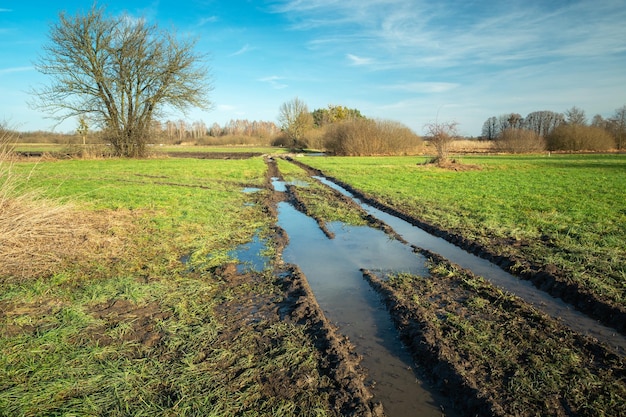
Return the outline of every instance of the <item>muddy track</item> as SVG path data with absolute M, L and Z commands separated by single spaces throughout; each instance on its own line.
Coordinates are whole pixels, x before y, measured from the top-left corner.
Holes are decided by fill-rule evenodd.
M 603 400 L 607 394 L 619 398 L 626 393 L 626 361 L 591 339 L 573 332 L 557 321 L 541 313 L 514 296 L 507 296 L 471 273 L 449 263 L 441 257 L 428 251 L 421 251 L 432 263 L 445 266 L 446 274 L 436 275 L 437 279 L 419 278 L 406 285 L 406 279 L 393 283 L 369 271 L 363 271 L 363 275 L 382 296 L 403 341 L 410 351 L 416 363 L 420 364 L 466 415 L 510 416 L 552 415 L 557 416 L 580 415 L 623 415 L 626 405 L 620 400 L 607 407 Z M 580 384 L 578 377 L 593 380 L 593 384 Z M 479 348 L 474 347 L 486 339 L 487 343 Z
M 429 260 L 431 276 L 389 275 L 362 270 L 363 276 L 382 297 L 404 344 L 417 364 L 463 415 L 500 416 L 518 415 L 522 416 L 545 415 L 565 416 L 584 415 L 624 415 L 626 411 L 626 363 L 623 357 L 596 340 L 573 331 L 563 323 L 538 310 L 523 300 L 499 289 L 483 279 L 429 251 L 413 247 L 415 251 Z M 287 201 L 300 200 L 291 193 L 297 191 L 294 186 L 282 194 Z M 268 164 L 271 175 L 278 178 L 280 174 L 274 165 Z M 344 184 L 340 185 L 361 198 L 359 192 Z M 317 170 L 307 169 L 310 174 L 325 176 Z M 306 213 L 306 203 L 300 201 L 300 210 Z M 371 198 L 366 203 L 373 205 Z
M 519 257 L 505 256 L 500 255 L 490 248 L 451 232 L 409 215 L 374 198 L 338 179 L 327 175 L 323 172 L 289 157 L 288 160 L 302 168 L 312 175 L 325 177 L 348 191 L 365 203 L 380 210 L 406 221 L 469 252 L 486 259 L 519 278 L 531 281 L 535 287 L 570 304 L 580 311 L 599 321 L 604 325 L 615 328 L 619 333 L 626 336 L 626 306 L 618 305 L 609 300 L 591 292 L 587 289 L 574 282 L 562 271 L 557 270 L 552 266 L 544 266 Z
M 338 333 L 325 317 L 312 292 L 305 277 L 296 265 L 287 265 L 288 279 L 282 280 L 286 295 L 285 302 L 280 306 L 281 317 L 285 320 L 292 321 L 305 327 L 314 340 L 315 345 L 327 359 L 324 368 L 325 373 L 335 381 L 342 389 L 334 393 L 333 406 L 344 416 L 383 416 L 382 406 L 372 402 L 372 395 L 365 384 L 366 374 L 359 366 L 360 360 L 349 341 Z
M 366 373 L 360 366 L 360 358 L 354 353 L 354 348 L 348 339 L 339 334 L 334 326 L 327 320 L 314 295 L 305 277 L 296 265 L 286 264 L 277 266 L 277 275 L 282 277 L 280 283 L 285 295 L 278 308 L 281 320 L 292 322 L 304 326 L 317 348 L 327 360 L 323 365 L 323 373 L 331 379 L 338 388 L 331 395 L 332 406 L 344 416 L 361 416 L 384 417 L 382 405 L 373 401 L 373 397 L 365 383 Z M 283 193 L 273 191 L 272 178 L 283 179 L 273 159 L 269 158 L 265 160 L 268 168 L 265 187 L 272 192 L 260 202 L 264 208 L 272 217 L 277 218 L 276 208 L 279 201 L 299 202 L 291 192 Z M 274 225 L 273 236 L 279 257 L 288 242 L 288 237 L 280 227 Z

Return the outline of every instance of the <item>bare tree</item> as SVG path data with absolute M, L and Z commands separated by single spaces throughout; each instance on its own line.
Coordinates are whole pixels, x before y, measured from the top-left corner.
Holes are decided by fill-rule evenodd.
M 587 119 L 585 111 L 575 106 L 565 111 L 566 123 L 573 125 L 587 125 Z
M 552 111 L 545 110 L 543 111 L 537 111 L 528 114 L 524 120 L 524 128 L 533 131 L 538 135 L 544 137 L 553 131 L 557 127 L 564 122 L 564 117 L 561 113 L 557 113 Z
M 497 117 L 493 116 L 487 119 L 484 123 L 482 129 L 482 138 L 486 140 L 495 140 L 499 133 Z
M 626 147 L 626 104 L 616 110 L 612 118 L 609 119 L 609 129 L 615 138 L 617 149 L 621 150 Z
M 128 16 L 110 17 L 105 15 L 105 10 L 94 5 L 88 13 L 69 16 L 62 11 L 59 15 L 59 22 L 51 25 L 49 37 L 50 43 L 44 46 L 44 52 L 35 65 L 38 71 L 51 77 L 51 84 L 34 91 L 35 96 L 34 107 L 45 111 L 60 122 L 69 118 L 86 115 L 94 125 L 103 129 L 105 139 L 111 144 L 118 155 L 130 157 L 144 157 L 152 120 L 162 115 L 166 108 L 184 111 L 191 107 L 210 108 L 208 93 L 212 90 L 203 56 L 193 53 L 195 41 L 178 41 L 173 34 L 159 29 L 156 25 L 148 25 L 144 19 L 133 19 Z
M 456 121 L 442 122 L 435 121 L 427 124 L 424 127 L 431 143 L 435 146 L 437 156 L 433 162 L 443 165 L 448 162 L 450 145 L 458 136 L 457 128 L 458 124 Z
M 292 142 L 294 146 L 298 146 L 304 136 L 305 132 L 313 126 L 313 119 L 306 104 L 297 97 L 290 101 L 283 103 L 280 107 L 278 120 L 281 127 Z

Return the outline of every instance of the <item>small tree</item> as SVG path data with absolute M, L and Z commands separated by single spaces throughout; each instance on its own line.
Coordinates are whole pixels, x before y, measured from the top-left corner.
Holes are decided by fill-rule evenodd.
M 442 122 L 434 121 L 436 122 L 429 123 L 424 126 L 426 133 L 429 138 L 431 144 L 435 147 L 437 155 L 433 162 L 442 165 L 446 164 L 449 159 L 449 150 L 452 142 L 458 137 L 458 133 L 457 129 L 458 123 L 454 121 Z
M 282 130 L 286 133 L 293 146 L 299 146 L 301 143 L 306 131 L 312 127 L 313 123 L 313 119 L 308 110 L 307 105 L 297 97 L 290 101 L 283 103 L 280 107 L 278 120 Z
M 78 126 L 76 130 L 77 134 L 81 136 L 83 146 L 87 145 L 86 144 L 86 137 L 88 133 L 88 124 L 86 119 L 84 116 L 80 116 L 82 117 L 79 117 L 79 122 Z
M 611 132 L 615 139 L 617 149 L 620 150 L 624 149 L 626 146 L 626 105 L 616 110 L 614 115 L 608 122 L 608 130 Z
M 152 121 L 168 108 L 184 111 L 191 107 L 210 108 L 210 103 L 206 95 L 213 89 L 208 80 L 208 70 L 201 64 L 203 57 L 193 53 L 194 42 L 180 42 L 170 33 L 161 30 L 155 25 L 149 25 L 142 19 L 133 19 L 127 16 L 107 17 L 103 9 L 94 5 L 88 13 L 69 17 L 61 11 L 58 23 L 51 25 L 49 37 L 50 43 L 44 46 L 44 54 L 35 65 L 38 71 L 51 77 L 51 84 L 35 91 L 34 107 L 49 113 L 60 122 L 69 118 L 85 115 L 95 126 L 102 128 L 104 139 L 110 143 L 118 156 L 141 157 L 145 155 Z
M 579 125 L 583 126 L 587 124 L 587 119 L 585 111 L 575 106 L 565 111 L 566 123 L 572 125 Z

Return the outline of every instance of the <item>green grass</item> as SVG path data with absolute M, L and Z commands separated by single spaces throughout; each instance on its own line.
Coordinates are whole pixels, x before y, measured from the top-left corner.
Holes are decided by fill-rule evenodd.
M 528 306 L 515 297 L 496 288 L 481 278 L 470 275 L 445 262 L 431 260 L 430 269 L 433 276 L 424 277 L 408 274 L 391 276 L 387 284 L 394 290 L 394 295 L 418 315 L 429 343 L 438 338 L 437 347 L 463 378 L 473 385 L 487 398 L 491 398 L 504 409 L 505 415 L 559 415 L 556 410 L 570 408 L 575 415 L 599 416 L 621 416 L 626 410 L 626 386 L 621 378 L 625 363 L 616 356 L 602 357 L 598 352 L 588 348 L 577 336 L 551 319 Z
M 277 161 L 278 167 L 283 177 L 287 183 L 291 182 L 295 184 L 298 195 L 302 202 L 307 208 L 308 214 L 314 218 L 327 222 L 339 221 L 351 225 L 363 225 L 368 224 L 361 211 L 355 206 L 350 205 L 336 198 L 336 195 L 326 186 L 309 176 L 303 169 L 292 163 L 279 158 Z
M 453 171 L 420 165 L 425 159 L 418 157 L 320 158 L 309 157 L 301 160 L 409 214 L 493 247 L 502 254 L 519 255 L 540 264 L 553 264 L 565 271 L 586 287 L 621 304 L 626 303 L 626 193 L 626 155 L 554 155 L 552 156 L 515 156 L 463 157 L 460 162 L 480 166 L 481 170 Z M 518 241 L 523 245 L 511 245 Z
M 266 234 L 274 221 L 255 200 L 267 190 L 252 195 L 241 192 L 245 186 L 263 186 L 266 167 L 261 157 L 245 160 L 201 160 L 168 158 L 141 160 L 79 160 L 13 163 L 11 170 L 17 176 L 30 179 L 19 182 L 21 191 L 42 190 L 47 198 L 70 202 L 78 209 L 110 221 L 109 233 L 125 245 L 114 260 L 103 255 L 90 261 L 70 265 L 51 275 L 0 282 L 0 416 L 94 415 L 135 416 L 336 415 L 326 393 L 336 389 L 320 372 L 320 354 L 301 326 L 280 321 L 277 315 L 258 311 L 257 307 L 282 301 L 282 294 L 271 271 L 259 275 L 254 282 L 231 282 L 219 271 L 233 259 L 226 254 L 256 236 Z M 151 337 L 159 339 L 151 345 Z
M 259 186 L 263 184 L 265 166 L 261 159 L 220 161 L 214 160 L 180 159 L 171 158 L 148 160 L 78 160 L 33 164 L 24 163 L 16 164 L 13 169 L 31 177 L 24 187 L 46 190 L 47 197 L 74 202 L 92 210 L 117 210 L 134 211 L 147 214 L 139 218 L 143 228 L 153 229 L 153 233 L 144 236 L 151 241 L 160 240 L 162 245 L 175 245 L 181 250 L 208 253 L 220 247 L 228 248 L 248 241 L 263 221 L 258 207 L 244 204 L 250 197 L 240 191 L 247 185 Z

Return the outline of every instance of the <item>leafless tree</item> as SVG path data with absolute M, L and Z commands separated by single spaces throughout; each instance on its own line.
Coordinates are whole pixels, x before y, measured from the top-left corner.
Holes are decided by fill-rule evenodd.
M 498 137 L 499 131 L 497 117 L 493 116 L 487 119 L 484 123 L 482 129 L 482 138 L 485 140 L 494 140 Z
M 292 142 L 293 146 L 298 146 L 303 138 L 306 131 L 312 127 L 313 123 L 313 119 L 309 111 L 307 105 L 297 97 L 290 101 L 283 103 L 280 107 L 278 120 L 281 127 Z
M 621 150 L 626 147 L 626 104 L 616 110 L 614 115 L 609 120 L 609 130 L 615 138 L 616 144 L 617 149 Z
M 440 165 L 447 163 L 449 158 L 449 151 L 451 143 L 458 137 L 458 130 L 457 132 L 458 123 L 455 121 L 442 122 L 437 121 L 429 123 L 424 126 L 427 136 L 436 149 L 437 155 L 434 161 Z
M 524 128 L 533 131 L 539 136 L 544 137 L 553 131 L 557 127 L 564 122 L 564 116 L 560 113 L 553 112 L 553 111 L 544 110 L 542 111 L 537 111 L 529 113 L 524 120 Z
M 43 47 L 43 54 L 35 65 L 38 71 L 50 77 L 50 84 L 34 91 L 33 107 L 46 111 L 59 122 L 71 118 L 86 115 L 94 126 L 100 127 L 118 155 L 130 157 L 141 157 L 145 155 L 150 126 L 153 119 L 163 115 L 166 108 L 184 111 L 191 107 L 210 108 L 208 94 L 212 89 L 204 56 L 194 53 L 195 41 L 179 41 L 172 33 L 161 30 L 155 25 L 148 25 L 145 20 L 124 16 L 114 17 L 105 15 L 105 10 L 95 5 L 87 13 L 68 16 L 62 11 L 59 15 L 59 21 L 51 25 L 48 44 Z
M 571 125 L 587 125 L 587 119 L 585 111 L 575 106 L 565 111 L 566 122 Z

